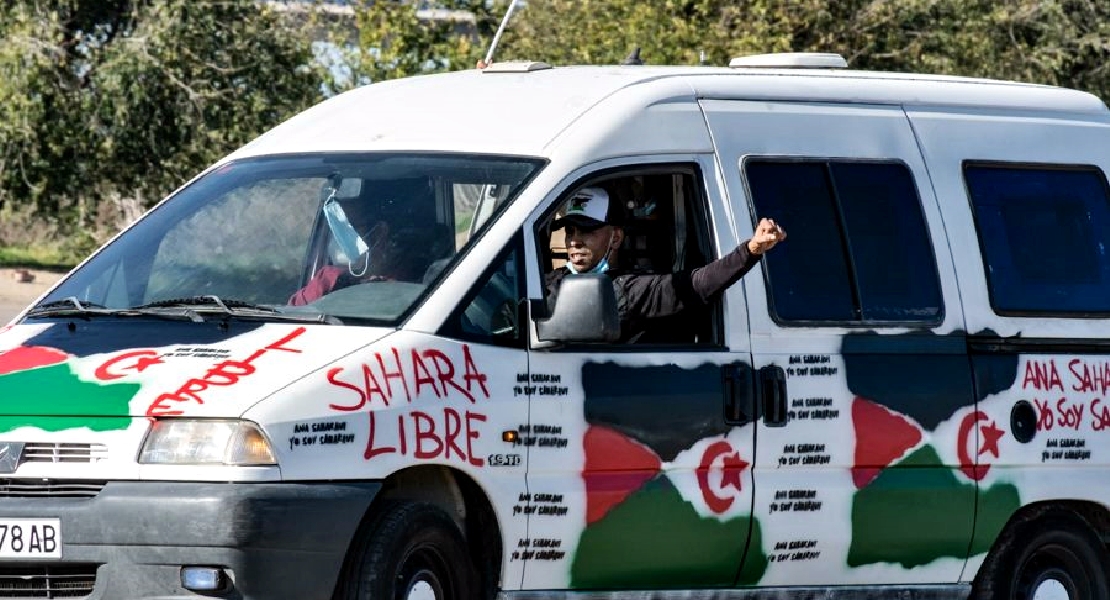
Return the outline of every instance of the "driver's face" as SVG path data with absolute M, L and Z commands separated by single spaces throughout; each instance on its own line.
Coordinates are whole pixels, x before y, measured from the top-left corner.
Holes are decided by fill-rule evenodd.
M 606 254 L 611 246 L 615 247 L 620 241 L 614 227 L 605 225 L 595 229 L 583 227 L 571 224 L 567 224 L 564 229 L 565 239 L 568 255 L 568 260 L 578 272 L 587 271 L 594 268 Z

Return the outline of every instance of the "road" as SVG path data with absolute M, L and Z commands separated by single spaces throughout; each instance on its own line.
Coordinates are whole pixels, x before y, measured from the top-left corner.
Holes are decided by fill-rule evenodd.
M 26 273 L 19 270 L 7 268 L 0 268 L 0 326 L 5 325 L 25 307 L 46 291 L 60 278 L 62 274 L 36 270 L 32 270 Z

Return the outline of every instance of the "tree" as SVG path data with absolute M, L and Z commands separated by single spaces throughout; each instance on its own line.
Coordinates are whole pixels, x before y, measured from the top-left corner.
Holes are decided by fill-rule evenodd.
M 504 9 L 505 3 L 482 0 L 444 0 L 435 9 L 422 10 L 413 2 L 358 0 L 352 3 L 355 35 L 353 40 L 345 25 L 333 26 L 329 40 L 338 53 L 340 68 L 330 72 L 329 91 L 338 92 L 368 83 L 419 74 L 473 67 L 482 55 L 497 26 L 498 11 Z
M 287 27 L 270 9 L 252 2 L 194 2 L 187 0 L 165 0 L 137 9 L 133 27 L 106 45 L 89 80 L 88 110 L 95 119 L 98 159 L 114 167 L 111 183 L 125 190 L 139 190 L 160 196 L 223 155 L 319 100 L 323 75 L 309 66 L 312 61 L 310 41 Z
M 842 53 L 853 67 L 862 69 L 966 75 L 1061 85 L 1087 90 L 1110 99 L 1110 74 L 1105 66 L 1110 58 L 1110 3 L 1085 0 L 845 0 L 833 3 L 822 0 L 751 0 L 741 3 L 724 0 L 529 0 L 516 12 L 498 48 L 497 60 L 540 60 L 555 64 L 618 64 L 637 46 L 646 64 L 695 64 L 726 65 L 732 57 L 755 53 L 813 51 Z M 420 24 L 410 4 L 364 2 L 358 8 L 362 55 L 379 56 L 372 68 L 362 70 L 372 81 L 453 68 L 470 68 L 489 41 L 506 4 L 473 7 L 473 2 L 451 1 L 449 6 L 477 11 L 477 30 L 461 34 Z
M 0 105 L 0 201 L 34 202 L 55 210 L 65 198 L 106 194 L 111 190 L 157 199 L 219 157 L 319 99 L 323 75 L 313 68 L 310 41 L 264 4 L 248 0 L 228 0 L 219 2 L 96 0 L 17 0 L 0 9 Z

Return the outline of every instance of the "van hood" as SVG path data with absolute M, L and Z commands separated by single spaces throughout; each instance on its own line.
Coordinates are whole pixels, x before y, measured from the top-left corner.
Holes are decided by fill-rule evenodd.
M 98 318 L 86 321 L 78 319 L 16 325 L 0 329 L 0 432 L 26 426 L 50 429 L 87 426 L 94 422 L 101 431 L 115 421 L 122 430 L 135 417 L 182 416 L 238 417 L 256 403 L 302 377 L 359 348 L 381 339 L 394 330 L 383 328 L 212 320 L 202 323 Z

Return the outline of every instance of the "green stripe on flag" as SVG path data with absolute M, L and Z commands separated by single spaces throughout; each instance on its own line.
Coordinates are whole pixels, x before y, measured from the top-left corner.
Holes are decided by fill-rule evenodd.
M 750 518 L 746 515 L 722 522 L 717 519 L 700 516 L 690 502 L 686 501 L 665 475 L 658 475 L 582 533 L 571 569 L 571 586 L 578 589 L 648 589 L 730 587 L 734 583 L 748 532 Z
M 50 431 L 55 431 L 83 427 L 98 431 L 126 429 L 130 422 L 129 403 L 141 386 L 133 383 L 100 384 L 81 380 L 71 369 L 67 362 L 54 365 L 12 372 L 0 377 L 0 431 L 8 431 L 24 426 L 31 426 Z M 111 418 L 88 419 L 89 416 L 103 416 Z
M 854 494 L 852 510 L 852 538 L 847 560 L 850 567 L 879 563 L 894 563 L 908 569 L 924 565 L 945 557 L 961 559 L 967 556 L 978 491 L 977 485 L 957 477 L 958 469 L 944 465 L 933 446 L 926 445 L 913 452 L 902 461 L 885 469 L 869 484 Z M 1003 512 L 1015 510 L 1019 505 L 1017 490 L 1009 485 L 996 486 L 979 496 L 980 501 L 987 499 L 994 509 Z

